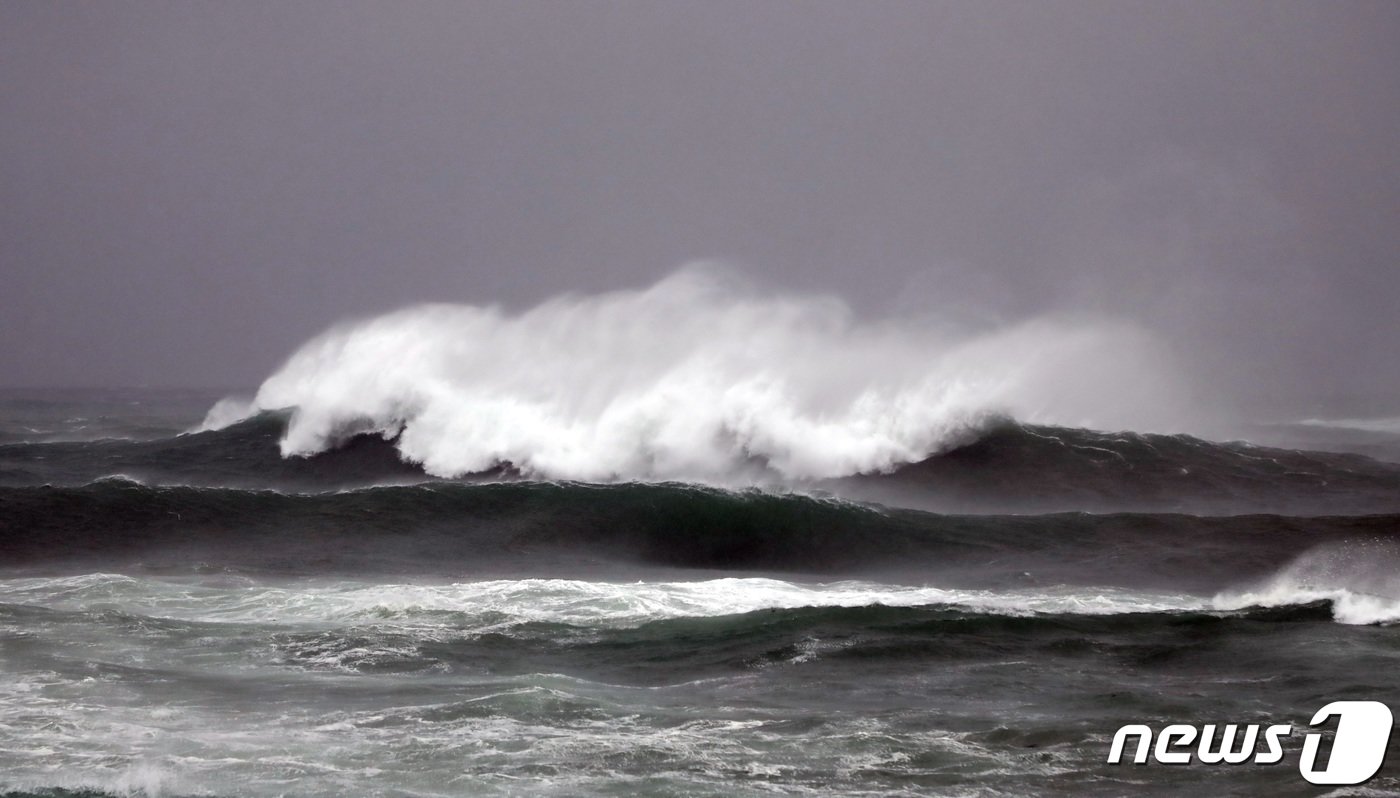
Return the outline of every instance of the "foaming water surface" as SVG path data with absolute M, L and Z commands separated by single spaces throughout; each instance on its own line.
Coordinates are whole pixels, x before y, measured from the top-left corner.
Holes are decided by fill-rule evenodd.
M 346 793 L 515 794 L 526 783 L 530 792 L 689 793 L 837 792 L 915 794 L 993 784 L 1000 793 L 1054 790 L 1117 792 L 1133 783 L 1107 777 L 1098 763 L 1105 725 L 1126 708 L 1148 717 L 1199 713 L 1176 694 L 1208 694 L 1226 710 L 1252 717 L 1324 688 L 1388 690 L 1375 671 L 1396 656 L 1383 628 L 1358 637 L 1332 621 L 1330 607 L 1314 602 L 1228 609 L 1194 596 L 1061 587 L 1047 590 L 983 591 L 860 582 L 804 583 L 758 578 L 628 584 L 547 579 L 399 585 L 323 579 L 269 580 L 227 576 L 160 578 L 91 574 L 0 581 L 0 662 L 12 677 L 0 690 L 0 744 L 8 788 L 64 787 L 164 794 L 325 795 Z M 1270 662 L 1296 668 L 1314 646 L 1349 646 L 1346 667 L 1300 670 L 1287 685 L 1252 670 Z
M 532 476 L 556 479 L 683 479 L 732 484 L 760 470 L 788 479 L 830 478 L 883 469 L 925 458 L 954 442 L 989 408 L 1047 422 L 1081 421 L 1140 429 L 1181 421 L 1170 358 L 1140 331 L 1124 323 L 1048 318 L 971 337 L 910 320 L 860 321 L 835 297 L 760 294 L 711 270 L 692 267 L 643 290 L 560 297 L 520 313 L 467 305 L 427 305 L 332 329 L 304 346 L 262 385 L 251 403 L 224 402 L 212 410 L 203 428 L 217 428 L 257 410 L 296 409 L 281 445 L 283 454 L 311 454 L 332 448 L 355 432 L 391 433 L 401 454 L 439 477 L 478 472 L 506 463 Z

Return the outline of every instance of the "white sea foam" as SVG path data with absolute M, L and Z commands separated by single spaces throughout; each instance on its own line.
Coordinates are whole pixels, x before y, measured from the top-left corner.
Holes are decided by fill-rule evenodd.
M 1208 596 L 1109 587 L 1055 586 L 1030 589 L 965 589 L 859 581 L 795 582 L 753 576 L 665 582 L 615 582 L 556 579 L 485 580 L 450 583 L 369 583 L 347 580 L 301 580 L 271 585 L 244 578 L 143 578 L 101 573 L 55 578 L 30 577 L 0 580 L 0 603 L 26 604 L 70 611 L 116 611 L 150 617 L 207 622 L 333 626 L 370 624 L 424 628 L 444 626 L 469 635 L 531 623 L 561 623 L 593 628 L 624 628 L 671 618 L 708 617 L 801 607 L 942 606 L 981 613 L 1008 615 L 1055 614 L 1096 615 L 1171 612 L 1233 612 L 1250 607 L 1294 605 L 1331 600 L 1336 621 L 1349 624 L 1400 622 L 1400 551 L 1388 544 L 1351 543 L 1314 548 L 1268 579 Z
M 979 734 L 943 730 L 933 714 L 909 719 L 920 701 L 896 711 L 828 712 L 818 699 L 746 705 L 745 687 L 773 669 L 802 668 L 854 643 L 849 636 L 824 637 L 819 630 L 735 675 L 662 687 L 609 684 L 553 673 L 521 674 L 436 667 L 431 644 L 531 621 L 564 622 L 599 627 L 802 606 L 949 605 L 998 614 L 1228 611 L 1229 607 L 1310 600 L 1290 583 L 1325 592 L 1390 589 L 1394 550 L 1362 545 L 1312 551 L 1257 592 L 1228 599 L 1107 588 L 1065 587 L 991 591 L 859 582 L 801 583 L 762 578 L 626 583 L 531 579 L 400 585 L 304 578 L 271 584 L 240 577 L 158 578 L 108 574 L 0 579 L 0 603 L 80 611 L 85 615 L 13 614 L 1 630 L 23 644 L 4 650 L 5 679 L 0 679 L 0 789 L 89 788 L 130 796 L 205 794 L 282 795 L 295 783 L 299 795 L 330 796 L 359 791 L 440 795 L 444 790 L 482 794 L 573 794 L 653 786 L 660 777 L 709 794 L 783 778 L 785 792 L 799 793 L 888 794 L 880 773 L 975 773 L 1000 779 L 1034 779 L 1073 770 L 1073 758 L 1034 759 Z M 918 663 L 891 686 L 916 697 L 938 688 L 987 701 L 944 680 L 1015 667 L 1017 681 L 1038 669 L 1003 659 L 974 668 L 949 668 L 930 683 Z M 197 637 L 113 612 L 200 621 Z M 1354 624 L 1365 620 L 1339 604 L 1338 620 Z M 818 695 L 829 681 L 792 688 Z M 891 689 L 845 694 L 878 697 Z
M 714 580 L 612 582 L 543 578 L 400 584 L 346 580 L 301 580 L 271 584 L 240 577 L 133 577 L 117 574 L 87 574 L 70 577 L 33 577 L 0 579 L 0 602 L 82 612 L 113 610 L 143 616 L 217 623 L 330 624 L 385 624 L 410 627 L 443 626 L 469 634 L 505 629 L 527 623 L 567 623 L 575 626 L 616 629 L 676 617 L 710 617 L 775 609 L 871 606 L 943 606 L 996 615 L 1112 615 L 1143 612 L 1233 612 L 1253 606 L 1283 606 L 1330 600 L 1337 623 L 1400 623 L 1400 548 L 1386 542 L 1317 546 L 1267 579 L 1207 596 L 1106 587 L 1057 587 L 1002 589 L 949 588 L 864 581 L 794 582 L 758 577 L 731 577 Z
M 617 583 L 556 579 L 493 580 L 434 585 L 339 582 L 280 586 L 164 579 L 138 579 L 106 573 L 74 577 L 0 580 L 0 602 L 37 604 L 56 609 L 84 611 L 115 609 L 144 616 L 231 623 L 344 623 L 447 624 L 458 630 L 477 632 L 531 622 L 565 623 L 593 627 L 626 627 L 667 618 L 720 616 L 764 610 L 809 607 L 911 606 L 944 605 L 980 612 L 1015 615 L 1038 613 L 1097 614 L 1196 610 L 1206 608 L 1203 599 L 1178 594 L 1148 593 L 1111 588 L 1050 588 L 1034 590 L 964 590 L 855 581 L 797 583 L 765 578 L 726 578 L 698 581 Z
M 262 410 L 297 408 L 281 448 L 289 456 L 321 452 L 356 431 L 397 435 L 401 454 L 436 475 L 460 475 L 507 462 L 534 476 L 575 479 L 691 479 L 731 484 L 756 470 L 792 479 L 834 477 L 919 460 L 949 445 L 987 413 L 1007 413 L 1029 421 L 1138 429 L 1180 428 L 1183 419 L 1178 380 L 1165 352 L 1137 328 L 1118 322 L 1043 318 L 976 335 L 957 334 L 926 320 L 859 321 L 843 302 L 833 297 L 762 294 L 704 268 L 688 268 L 646 289 L 555 298 L 518 314 L 493 306 L 426 304 L 332 329 L 306 344 L 262 385 L 252 403 L 228 400 L 213 407 L 204 427 L 212 430 Z
M 1250 606 L 1286 606 L 1325 600 L 1332 602 L 1334 620 L 1348 624 L 1400 623 L 1400 547 L 1388 542 L 1351 541 L 1346 543 L 1323 545 L 1306 552 L 1277 574 L 1260 583 L 1243 589 L 1225 592 L 1215 597 L 1213 604 L 1222 609 L 1235 609 Z

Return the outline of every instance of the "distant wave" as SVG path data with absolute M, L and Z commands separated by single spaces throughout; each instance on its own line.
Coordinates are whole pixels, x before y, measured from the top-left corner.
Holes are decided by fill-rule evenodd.
M 457 476 L 507 464 L 532 477 L 581 480 L 674 479 L 734 485 L 766 479 L 820 479 L 882 470 L 921 460 L 962 440 L 988 413 L 1004 413 L 1029 421 L 1143 430 L 1179 426 L 1185 418 L 1169 356 L 1141 331 L 1124 323 L 1046 318 L 979 335 L 958 335 L 923 320 L 858 321 L 840 299 L 817 296 L 762 295 L 708 271 L 690 268 L 643 290 L 555 298 L 517 314 L 493 306 L 423 305 L 333 329 L 306 344 L 246 402 L 229 399 L 212 408 L 203 429 L 216 429 L 265 410 L 295 409 L 280 449 L 288 456 L 322 453 L 358 433 L 390 436 L 403 456 L 434 476 Z

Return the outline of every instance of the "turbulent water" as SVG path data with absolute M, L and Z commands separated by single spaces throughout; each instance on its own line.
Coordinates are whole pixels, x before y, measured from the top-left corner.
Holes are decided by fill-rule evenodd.
M 513 314 L 495 306 L 441 304 L 417 306 L 329 330 L 301 347 L 247 402 L 224 400 L 209 413 L 202 428 L 215 429 L 258 412 L 297 408 L 279 444 L 283 454 L 307 455 L 332 449 L 356 433 L 374 431 L 394 437 L 396 450 L 432 475 L 455 476 L 507 463 L 524 474 L 553 480 L 674 479 L 732 485 L 767 477 L 788 481 L 848 476 L 918 461 L 960 440 L 991 408 L 1037 422 L 1138 429 L 1180 426 L 1185 392 L 1171 356 L 1146 333 L 1126 322 L 1048 317 L 981 332 L 955 331 L 928 319 L 859 320 L 839 297 L 763 293 L 724 273 L 696 265 L 642 289 L 583 296 L 565 295 Z
M 0 795 L 924 795 L 1317 794 L 1298 774 L 1296 744 L 1280 766 L 1108 766 L 1109 738 L 1124 723 L 1291 723 L 1300 729 L 1326 701 L 1400 699 L 1400 464 L 1360 456 L 982 419 L 920 461 L 868 473 L 773 482 L 769 471 L 748 487 L 627 479 L 598 482 L 542 481 L 509 462 L 443 479 L 404 459 L 395 431 L 343 436 L 314 457 L 282 457 L 289 415 L 267 412 L 192 434 L 207 397 L 144 393 L 8 395 L 0 413 Z M 1400 789 L 1395 747 L 1368 791 Z

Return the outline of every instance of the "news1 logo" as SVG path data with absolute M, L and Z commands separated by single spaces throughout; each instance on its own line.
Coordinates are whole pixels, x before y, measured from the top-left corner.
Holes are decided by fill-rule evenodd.
M 1184 724 L 1168 725 L 1154 738 L 1153 730 L 1146 725 L 1128 724 L 1115 733 L 1107 760 L 1108 764 L 1121 764 L 1129 739 L 1137 739 L 1132 763 L 1147 764 L 1149 751 L 1158 763 L 1172 765 L 1190 764 L 1194 757 L 1203 764 L 1277 764 L 1285 756 L 1282 741 L 1293 733 L 1292 725 L 1245 725 L 1241 736 L 1239 724 L 1229 724 L 1220 729 L 1215 725 L 1196 726 Z M 1378 772 L 1383 762 L 1393 723 L 1392 711 L 1384 704 L 1374 701 L 1335 701 L 1317 711 L 1308 725 L 1316 727 L 1337 716 L 1338 725 L 1327 764 L 1319 770 L 1317 763 L 1322 733 L 1310 732 L 1305 735 L 1299 767 L 1301 775 L 1310 783 L 1320 785 L 1355 785 L 1366 781 Z M 1262 736 L 1264 751 L 1257 749 Z

